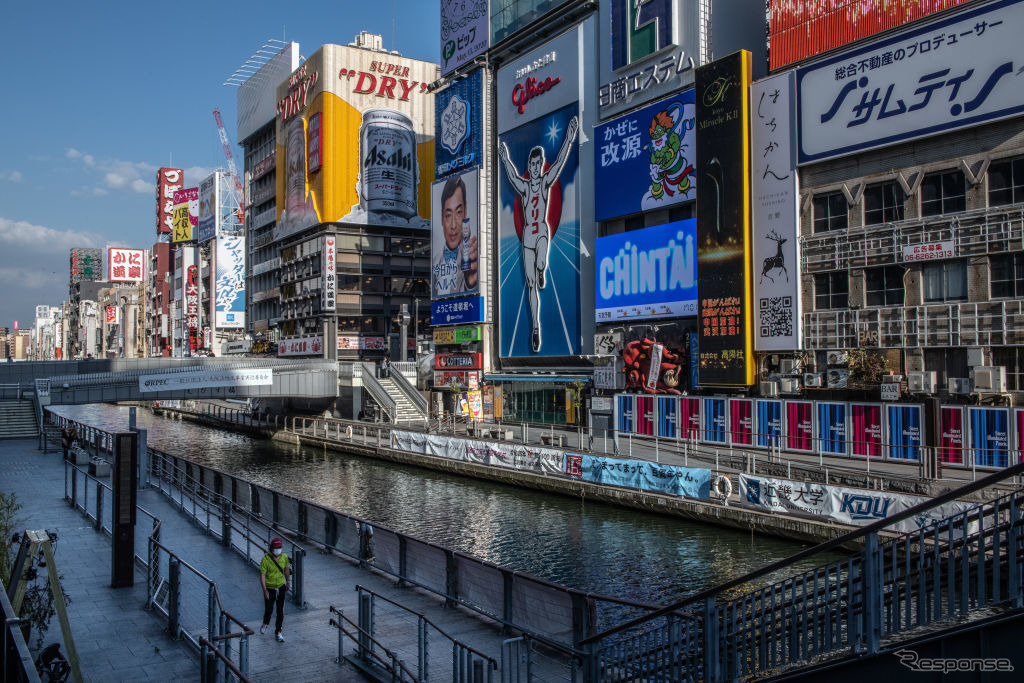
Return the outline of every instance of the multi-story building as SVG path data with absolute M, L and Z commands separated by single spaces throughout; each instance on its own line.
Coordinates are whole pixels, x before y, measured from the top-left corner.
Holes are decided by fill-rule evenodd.
M 973 3 L 797 65 L 796 74 L 799 95 L 800 233 L 803 319 L 804 371 L 822 374 L 846 367 L 846 352 L 855 349 L 884 356 L 891 371 L 909 377 L 912 393 L 993 394 L 1024 391 L 1024 130 L 1022 92 L 1010 75 L 1016 40 L 1024 25 L 1024 3 Z
M 226 81 L 237 86 L 237 138 L 244 151 L 245 241 L 246 246 L 245 301 L 246 329 L 265 341 L 275 337 L 279 314 L 280 293 L 278 276 L 280 265 L 279 246 L 274 242 L 273 233 L 277 218 L 276 131 L 277 86 L 299 66 L 299 43 L 270 40 Z
M 147 346 L 148 356 L 171 356 L 170 313 L 173 298 L 171 289 L 173 265 L 172 256 L 172 245 L 168 242 L 157 242 L 150 249 L 149 277 L 145 310 L 145 328 L 147 332 Z

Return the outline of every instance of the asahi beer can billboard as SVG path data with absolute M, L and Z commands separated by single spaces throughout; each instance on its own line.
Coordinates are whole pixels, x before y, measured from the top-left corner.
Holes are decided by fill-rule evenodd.
M 361 224 L 418 227 L 429 227 L 430 186 L 434 176 L 434 97 L 426 87 L 439 76 L 438 65 L 351 46 L 325 45 L 306 60 L 277 89 L 277 204 L 280 212 L 274 234 L 277 241 L 321 222 L 347 222 Z
M 386 212 L 407 218 L 417 215 L 417 166 L 415 156 L 415 135 L 411 119 L 400 112 L 388 109 L 372 109 L 363 113 L 360 135 L 360 149 L 362 154 L 360 178 L 360 197 L 369 213 Z

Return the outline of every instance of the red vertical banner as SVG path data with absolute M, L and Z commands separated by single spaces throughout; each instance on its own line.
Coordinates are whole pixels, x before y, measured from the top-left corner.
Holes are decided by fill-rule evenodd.
M 963 413 L 962 407 L 945 407 L 940 408 L 940 428 L 941 432 L 939 450 L 940 461 L 946 464 L 957 465 L 964 465 Z
M 683 397 L 679 401 L 679 414 L 680 436 L 685 439 L 694 439 L 698 437 L 700 429 L 700 420 L 699 399 Z
M 786 402 L 786 429 L 787 447 L 791 450 L 813 451 L 813 435 L 812 412 L 813 404 L 809 402 L 799 401 Z
M 748 399 L 731 399 L 729 403 L 729 415 L 730 419 L 729 426 L 731 443 L 738 445 L 751 445 L 753 441 L 753 418 L 752 401 Z
M 851 404 L 852 435 L 851 433 L 852 452 L 853 456 L 870 457 L 881 457 L 882 451 L 881 445 L 882 437 L 882 415 L 881 406 L 870 404 Z
M 637 396 L 636 398 L 636 429 L 638 434 L 647 435 L 653 435 L 654 431 L 654 396 Z

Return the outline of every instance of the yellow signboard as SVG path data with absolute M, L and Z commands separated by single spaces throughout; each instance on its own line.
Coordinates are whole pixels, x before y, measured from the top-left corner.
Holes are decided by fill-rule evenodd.
M 198 188 L 189 188 L 182 190 L 175 191 L 173 195 L 172 224 L 172 241 L 176 243 L 194 241 L 194 229 L 198 222 L 198 207 L 199 193 Z

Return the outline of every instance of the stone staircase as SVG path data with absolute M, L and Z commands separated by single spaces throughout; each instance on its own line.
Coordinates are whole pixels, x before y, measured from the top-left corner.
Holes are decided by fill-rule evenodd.
M 423 423 L 424 416 L 396 385 L 393 379 L 388 378 L 379 378 L 379 382 L 395 402 L 397 410 L 396 423 Z
M 32 400 L 0 400 L 0 439 L 34 439 L 38 437 L 38 428 L 34 406 Z

